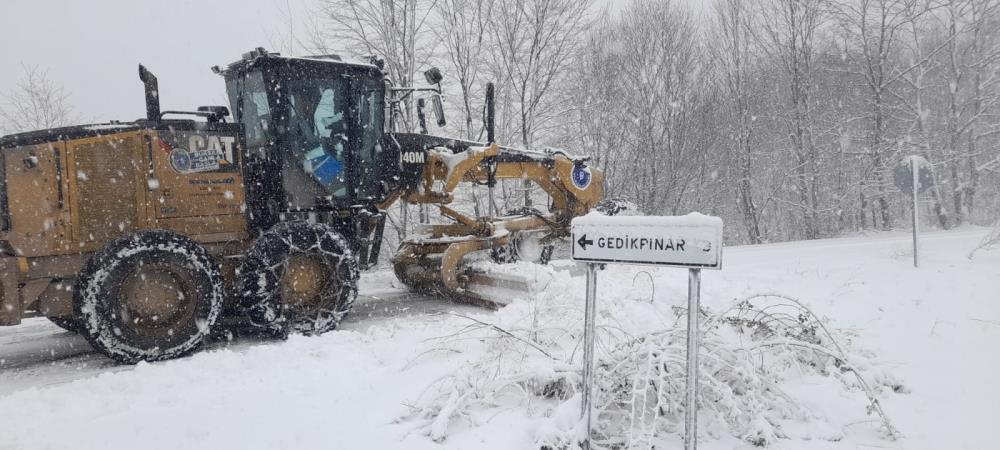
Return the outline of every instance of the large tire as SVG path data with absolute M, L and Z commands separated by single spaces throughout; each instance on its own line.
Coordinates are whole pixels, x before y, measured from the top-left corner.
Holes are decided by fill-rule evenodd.
M 246 255 L 240 268 L 238 284 L 246 314 L 252 324 L 280 334 L 293 332 L 310 335 L 319 334 L 335 329 L 350 310 L 357 296 L 359 272 L 358 262 L 346 239 L 331 227 L 323 224 L 296 221 L 278 224 L 260 236 Z
M 186 237 L 162 230 L 139 231 L 113 241 L 89 258 L 77 278 L 74 290 L 74 308 L 84 335 L 92 346 L 118 361 L 129 363 L 170 359 L 185 355 L 197 349 L 206 338 L 219 315 L 223 300 L 223 279 L 218 265 L 201 245 Z
M 516 243 L 512 240 L 507 242 L 508 243 L 490 248 L 489 255 L 493 262 L 499 264 L 508 264 L 513 263 L 519 260 L 517 250 Z

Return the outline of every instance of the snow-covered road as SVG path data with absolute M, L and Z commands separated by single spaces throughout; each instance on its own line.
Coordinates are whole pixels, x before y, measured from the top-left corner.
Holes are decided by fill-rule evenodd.
M 130 370 L 132 366 L 118 364 L 93 350 L 83 337 L 63 330 L 44 318 L 32 318 L 15 327 L 0 327 L 0 396 L 26 388 L 55 385 L 108 372 Z M 358 298 L 352 312 L 341 325 L 342 330 L 361 330 L 378 325 L 389 319 L 438 314 L 455 310 L 478 311 L 473 307 L 454 303 L 445 299 L 411 292 L 384 283 L 386 274 L 378 274 L 373 277 L 366 274 L 362 282 L 364 291 Z M 278 341 L 242 336 L 230 341 L 220 340 L 207 344 L 206 350 L 219 349 L 242 350 L 255 345 L 281 344 Z
M 5 430 L 0 449 L 71 448 L 437 448 L 531 448 L 544 407 L 534 405 L 534 415 L 518 410 L 490 411 L 485 419 L 453 421 L 447 439 L 435 443 L 411 422 L 399 420 L 430 384 L 481 357 L 482 342 L 444 351 L 432 344 L 434 338 L 453 333 L 462 326 L 446 310 L 486 319 L 502 314 L 405 293 L 391 286 L 391 273 L 367 274 L 362 299 L 343 330 L 314 338 L 293 337 L 283 342 L 244 339 L 218 343 L 191 357 L 161 363 L 118 366 L 91 352 L 83 340 L 40 319 L 0 330 L 0 425 Z M 798 297 L 838 328 L 851 330 L 863 347 L 872 350 L 883 367 L 903 382 L 909 392 L 880 398 L 905 438 L 894 442 L 879 437 L 857 394 L 825 390 L 825 384 L 806 377 L 789 386 L 832 432 L 816 429 L 789 433 L 792 439 L 777 443 L 782 448 L 809 449 L 902 448 L 928 449 L 997 448 L 992 428 L 1000 395 L 994 381 L 1000 368 L 1000 251 L 982 252 L 972 262 L 964 257 L 987 231 L 978 227 L 926 233 L 922 241 L 923 267 L 912 269 L 908 233 L 885 233 L 840 239 L 725 248 L 723 272 L 704 272 L 704 305 L 715 309 L 753 292 L 779 292 Z M 619 296 L 668 308 L 685 304 L 685 271 L 618 266 L 601 273 L 598 298 Z M 748 446 L 735 440 L 703 438 L 700 448 L 718 449 Z M 582 298 L 582 279 L 577 293 L 560 284 L 560 295 Z

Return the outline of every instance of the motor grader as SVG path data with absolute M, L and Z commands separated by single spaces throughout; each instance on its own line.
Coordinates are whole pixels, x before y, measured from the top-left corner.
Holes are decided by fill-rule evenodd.
M 571 219 L 586 212 L 602 198 L 602 174 L 583 159 L 560 152 L 511 149 L 494 143 L 492 91 L 487 92 L 486 144 L 397 131 L 406 106 L 420 96 L 418 114 L 424 124 L 423 101 L 428 97 L 440 124 L 444 124 L 439 70 L 427 71 L 428 88 L 397 87 L 385 76 L 380 63 L 348 63 L 335 56 L 287 57 L 258 48 L 230 65 L 212 69 L 224 78 L 233 118 L 225 106 L 200 107 L 195 111 L 161 111 L 157 77 L 140 65 L 146 100 L 145 119 L 42 130 L 0 137 L 0 325 L 17 325 L 23 317 L 44 316 L 66 329 L 82 334 L 97 350 L 126 363 L 169 359 L 195 350 L 218 325 L 248 324 L 270 332 L 316 334 L 334 329 L 357 297 L 359 271 L 376 265 L 389 207 L 398 201 L 436 206 L 451 223 L 426 226 L 403 241 L 393 263 L 397 276 L 410 287 L 468 301 L 491 302 L 467 287 L 485 276 L 466 265 L 469 255 L 487 253 L 507 261 L 530 235 L 544 245 L 566 234 Z M 539 185 L 552 199 L 548 212 L 530 210 L 511 215 L 470 216 L 450 207 L 458 185 L 486 185 L 490 190 L 503 179 L 527 179 Z

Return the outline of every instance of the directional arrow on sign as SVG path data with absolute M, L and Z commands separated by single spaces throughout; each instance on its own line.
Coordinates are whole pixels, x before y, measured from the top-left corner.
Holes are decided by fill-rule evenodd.
M 577 242 L 581 247 L 584 251 L 585 249 L 586 251 L 587 245 L 593 245 L 594 241 L 586 239 L 586 234 L 584 234 Z

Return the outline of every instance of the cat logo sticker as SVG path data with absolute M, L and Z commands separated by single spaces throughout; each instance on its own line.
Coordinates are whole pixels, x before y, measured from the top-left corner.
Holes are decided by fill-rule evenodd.
M 235 159 L 235 148 L 236 138 L 231 136 L 224 136 L 178 133 L 175 137 L 175 143 L 169 153 L 170 166 L 179 173 L 184 174 L 219 171 L 232 167 Z M 182 145 L 186 140 L 187 146 Z
M 190 151 L 186 149 L 178 147 L 173 149 L 170 154 L 170 162 L 172 167 L 179 173 L 186 174 L 214 171 L 219 170 L 225 157 L 221 151 L 208 149 L 209 150 Z

